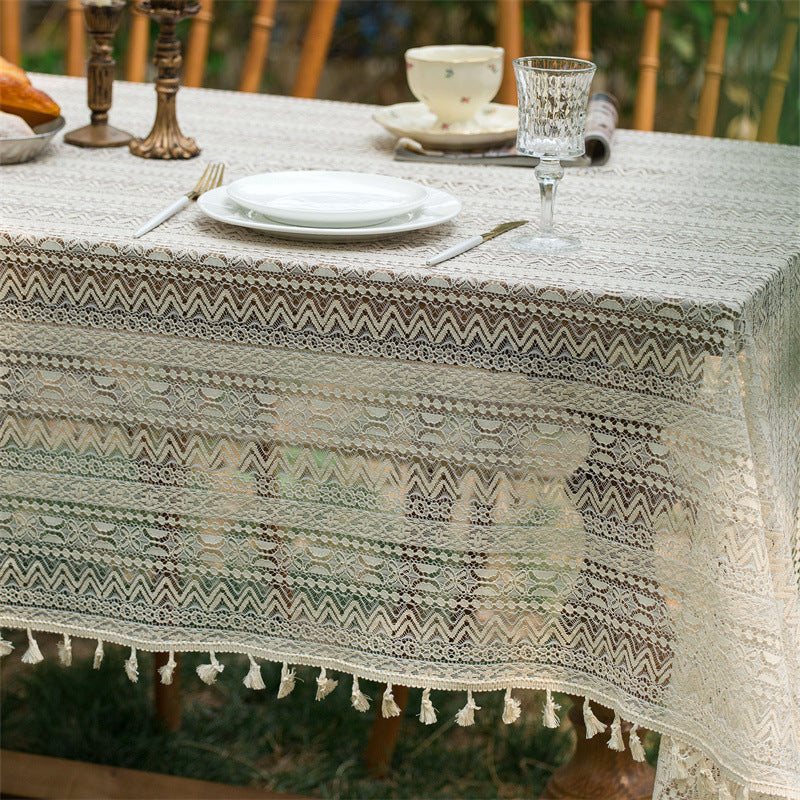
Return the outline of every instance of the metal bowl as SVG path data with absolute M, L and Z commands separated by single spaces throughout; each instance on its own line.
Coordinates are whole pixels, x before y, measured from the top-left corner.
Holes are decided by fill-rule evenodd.
M 65 125 L 65 120 L 62 115 L 54 119 L 33 128 L 35 135 L 21 138 L 0 139 L 0 165 L 20 163 L 33 159 L 46 147 L 51 140 Z

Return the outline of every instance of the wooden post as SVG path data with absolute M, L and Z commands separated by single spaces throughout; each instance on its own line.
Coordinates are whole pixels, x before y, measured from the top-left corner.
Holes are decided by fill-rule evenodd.
M 721 80 L 724 70 L 724 60 L 727 36 L 730 18 L 735 14 L 737 7 L 737 0 L 712 0 L 712 10 L 715 18 L 705 67 L 705 78 L 698 105 L 698 112 L 694 134 L 713 137 L 717 115 Z
M 315 0 L 305 37 L 298 70 L 292 90 L 292 95 L 296 97 L 312 98 L 316 96 L 318 86 L 329 49 L 340 2 L 340 0 Z
M 393 697 L 401 712 L 397 717 L 383 718 L 381 711 L 381 699 L 386 687 L 384 683 L 381 689 L 376 705 L 375 717 L 366 749 L 364 758 L 368 770 L 373 776 L 380 777 L 388 774 L 408 699 L 408 687 L 393 685 Z
M 578 59 L 591 60 L 592 55 L 591 42 L 591 0 L 575 0 L 574 23 L 573 50 L 573 56 Z
M 20 65 L 21 53 L 21 17 L 19 0 L 0 0 L 0 56 L 14 64 Z
M 794 49 L 796 45 L 800 20 L 800 4 L 795 0 L 784 0 L 783 7 L 783 33 L 774 68 L 770 78 L 770 83 L 757 134 L 757 141 L 766 142 L 776 142 L 779 122 L 782 109 L 786 85 L 789 79 L 789 75 Z
M 168 685 L 163 684 L 158 669 L 168 663 L 168 653 L 155 653 L 154 658 L 154 667 L 153 671 L 154 685 L 155 715 L 168 731 L 175 732 L 181 728 L 182 720 L 182 714 L 180 690 L 180 654 L 175 652 L 174 657 L 177 663 L 173 673 L 172 683 Z
M 652 131 L 654 124 L 658 73 L 659 65 L 660 29 L 662 13 L 668 0 L 643 0 L 646 12 L 639 63 L 639 70 L 633 118 L 633 128 L 639 130 Z
M 245 60 L 240 81 L 239 90 L 245 92 L 258 92 L 261 84 L 273 26 L 275 9 L 277 0 L 260 0 L 259 4 L 252 21 L 252 28 Z
M 67 36 L 65 56 L 65 66 L 66 74 L 70 76 L 84 76 L 86 68 L 86 50 L 84 12 L 80 0 L 68 0 L 67 9 Z
M 134 82 L 143 82 L 146 74 L 146 67 L 149 45 L 149 37 L 150 21 L 148 17 L 135 11 L 133 6 L 130 6 L 130 24 L 126 58 L 125 76 L 126 80 Z
M 607 745 L 608 732 L 586 739 L 586 731 L 583 719 L 581 698 L 573 698 L 573 704 L 567 714 L 576 732 L 576 748 L 571 760 L 557 769 L 549 779 L 540 800 L 651 800 L 656 772 L 647 763 L 634 761 L 630 752 L 628 739 L 631 723 L 622 722 L 622 728 L 625 750 L 620 752 L 609 749 Z M 592 711 L 600 722 L 609 725 L 614 717 L 613 711 L 592 703 Z
M 496 0 L 497 22 L 497 44 L 505 49 L 502 81 L 498 92 L 497 99 L 499 103 L 517 105 L 516 81 L 512 65 L 513 59 L 523 56 L 523 12 L 521 0 Z
M 186 47 L 186 54 L 182 84 L 187 87 L 199 87 L 203 85 L 208 58 L 211 24 L 213 20 L 213 12 L 214 0 L 200 0 L 200 10 L 191 24 Z

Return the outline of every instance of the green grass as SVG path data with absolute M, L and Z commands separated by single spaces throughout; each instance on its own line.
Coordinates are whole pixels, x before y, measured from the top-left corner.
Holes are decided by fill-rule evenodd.
M 571 732 L 544 729 L 539 722 L 543 696 L 535 692 L 515 692 L 523 704 L 523 717 L 513 725 L 502 724 L 502 692 L 475 694 L 480 707 L 474 727 L 463 729 L 455 725 L 452 718 L 465 701 L 464 693 L 432 692 L 440 722 L 426 727 L 416 720 L 421 692 L 412 690 L 390 776 L 383 781 L 368 777 L 361 761 L 374 713 L 360 714 L 350 706 L 350 676 L 336 674 L 340 686 L 323 702 L 314 702 L 316 670 L 298 669 L 299 684 L 288 698 L 276 700 L 280 666 L 264 662 L 261 670 L 268 689 L 259 693 L 246 689 L 241 682 L 247 671 L 247 658 L 227 655 L 220 658 L 226 668 L 214 686 L 205 686 L 193 671 L 208 656 L 188 655 L 183 660 L 181 676 L 184 701 L 183 728 L 173 735 L 160 728 L 152 716 L 152 660 L 148 654 L 138 653 L 140 682 L 130 684 L 122 667 L 129 650 L 107 645 L 101 670 L 93 671 L 90 659 L 77 660 L 69 669 L 60 665 L 53 646 L 43 647 L 45 661 L 33 668 L 18 664 L 26 646 L 16 635 L 17 651 L 3 663 L 1 744 L 4 748 L 221 782 L 259 786 L 272 791 L 335 798 L 493 798 L 537 797 L 555 767 L 570 755 Z M 376 701 L 379 685 L 361 680 L 361 690 Z M 558 698 L 565 710 L 570 703 L 566 698 Z

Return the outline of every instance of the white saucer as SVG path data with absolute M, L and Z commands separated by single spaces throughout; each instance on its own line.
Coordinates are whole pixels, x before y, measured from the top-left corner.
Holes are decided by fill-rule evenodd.
M 320 228 L 351 228 L 377 224 L 420 208 L 428 197 L 428 189 L 418 183 L 394 177 L 367 173 L 314 170 L 316 171 L 286 171 L 253 175 L 233 182 L 227 188 L 228 194 L 239 206 L 262 213 L 274 221 L 296 226 Z
M 461 202 L 451 195 L 440 190 L 428 189 L 427 199 L 420 209 L 393 218 L 377 225 L 346 228 L 299 227 L 278 222 L 259 213 L 239 206 L 227 195 L 227 187 L 221 187 L 205 193 L 198 198 L 197 205 L 205 214 L 214 219 L 229 224 L 266 232 L 282 238 L 306 240 L 336 241 L 372 239 L 403 232 L 431 227 L 452 219 L 461 209 Z
M 443 149 L 472 149 L 496 145 L 512 140 L 516 137 L 518 124 L 518 111 L 516 106 L 491 103 L 473 119 L 466 123 L 455 123 L 448 128 L 443 128 L 434 115 L 423 103 L 402 103 L 381 108 L 373 114 L 373 119 L 395 135 L 409 137 L 427 147 Z

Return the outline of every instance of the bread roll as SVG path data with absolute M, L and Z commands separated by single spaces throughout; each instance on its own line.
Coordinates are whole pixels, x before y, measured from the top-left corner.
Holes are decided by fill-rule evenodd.
M 50 96 L 32 86 L 28 77 L 21 68 L 0 57 L 0 111 L 16 115 L 20 117 L 32 128 L 56 118 L 60 113 L 60 108 Z
M 0 111 L 0 140 L 5 139 L 14 139 L 27 137 L 35 135 L 34 133 L 25 121 L 20 117 L 16 115 Z

